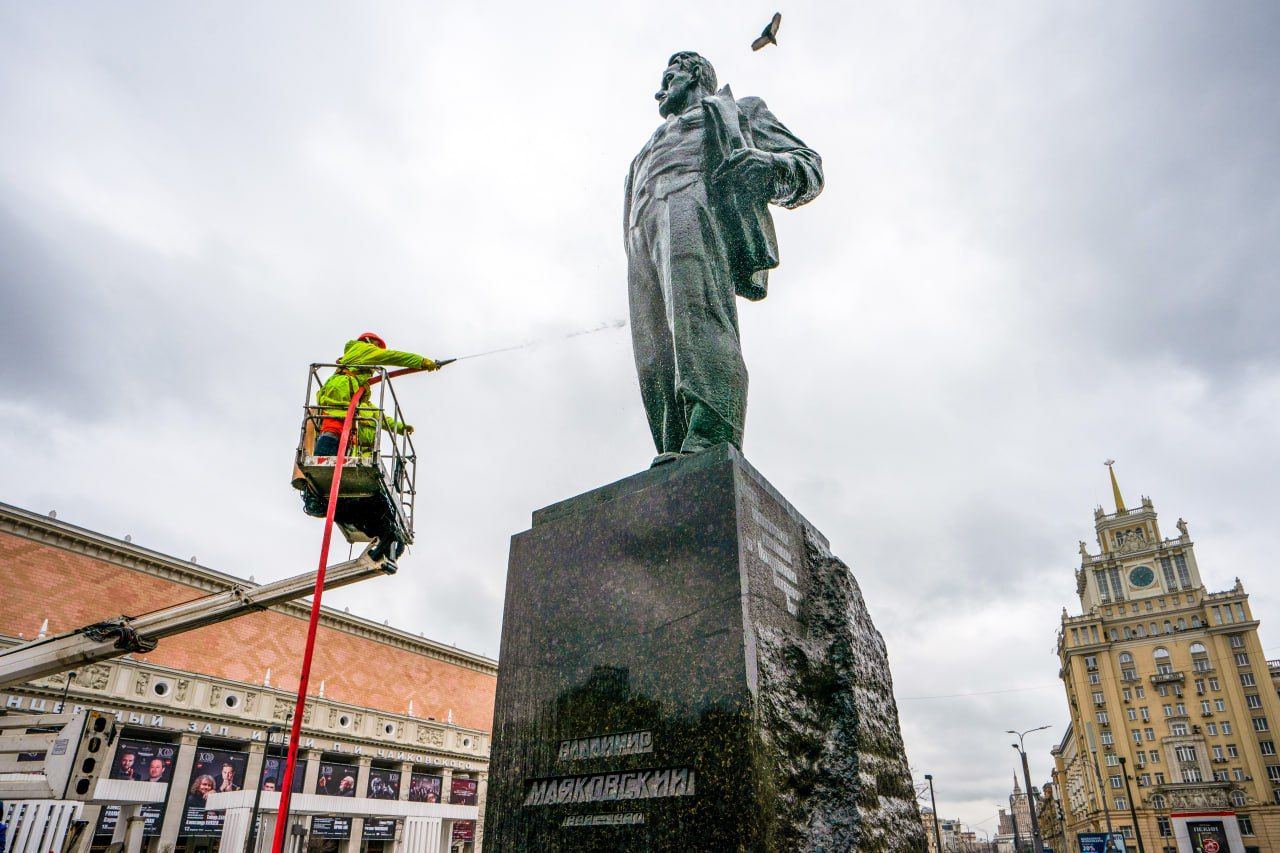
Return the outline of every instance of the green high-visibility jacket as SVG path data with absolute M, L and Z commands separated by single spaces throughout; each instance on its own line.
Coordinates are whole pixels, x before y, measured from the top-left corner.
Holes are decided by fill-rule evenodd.
M 316 401 L 326 422 L 322 427 L 336 420 L 339 427 L 345 418 L 352 397 L 358 387 L 365 386 L 366 390 L 357 408 L 351 453 L 369 452 L 375 442 L 378 425 L 394 433 L 404 433 L 406 424 L 385 415 L 371 399 L 373 393 L 367 387 L 374 371 L 362 368 L 377 366 L 422 367 L 424 360 L 423 356 L 408 352 L 381 348 L 363 341 L 351 340 L 346 343 L 342 357 L 337 362 L 343 366 L 327 379 L 317 394 Z

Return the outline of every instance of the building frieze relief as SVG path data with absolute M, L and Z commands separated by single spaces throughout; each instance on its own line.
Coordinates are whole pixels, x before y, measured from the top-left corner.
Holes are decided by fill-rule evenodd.
M 131 657 L 107 663 L 98 663 L 79 669 L 67 701 L 93 707 L 108 705 L 128 724 L 249 740 L 259 740 L 268 724 L 286 724 L 293 711 L 295 696 L 287 692 L 142 664 Z M 451 754 L 451 758 L 488 762 L 489 733 L 450 724 L 377 711 L 313 696 L 304 706 L 303 722 L 305 739 L 331 739 L 350 747 L 333 751 L 407 749 L 425 748 Z M 67 679 L 55 675 L 15 689 L 13 695 L 28 693 L 38 702 L 61 696 Z M 269 702 L 258 701 L 260 696 L 268 696 Z

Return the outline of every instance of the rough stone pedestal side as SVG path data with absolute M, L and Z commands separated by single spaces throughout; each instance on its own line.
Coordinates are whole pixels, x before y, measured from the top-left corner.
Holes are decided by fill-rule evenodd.
M 530 530 L 513 537 L 506 594 L 485 836 L 486 850 L 507 853 L 536 850 L 839 851 L 914 853 L 927 849 L 903 749 L 884 642 L 874 627 L 849 568 L 829 553 L 826 540 L 729 445 L 723 445 L 537 511 Z

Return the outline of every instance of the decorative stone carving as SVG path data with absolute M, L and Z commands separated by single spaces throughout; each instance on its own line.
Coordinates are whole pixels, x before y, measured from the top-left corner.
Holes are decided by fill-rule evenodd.
M 244 708 L 246 712 L 254 712 L 256 705 L 258 694 L 254 692 L 248 692 L 245 697 L 244 704 Z
M 223 691 L 222 686 L 214 685 L 210 687 L 209 696 L 209 706 L 216 706 L 221 698 Z
M 1114 535 L 1117 552 L 1123 554 L 1143 550 L 1149 546 L 1145 531 L 1139 526 L 1121 531 L 1116 531 Z
M 95 664 L 79 670 L 77 677 L 77 681 L 80 686 L 95 690 L 102 690 L 107 688 L 110 678 L 110 667 L 100 664 Z
M 288 720 L 291 709 L 291 705 L 285 699 L 275 698 L 272 713 L 273 720 L 281 722 Z
M 305 704 L 303 714 L 303 724 L 312 724 L 314 707 L 312 704 Z
M 175 701 L 182 702 L 186 701 L 191 685 L 190 679 L 180 678 L 177 681 L 174 693 Z
M 443 730 L 420 725 L 419 724 L 417 732 L 417 741 L 422 744 L 430 746 L 443 747 L 445 742 L 445 735 Z
M 145 696 L 147 687 L 151 678 L 150 673 L 145 672 L 141 672 L 137 674 L 134 685 L 134 693 L 139 696 Z
M 1076 571 L 1076 589 L 1077 595 L 1083 595 L 1086 589 L 1087 583 L 1087 577 L 1085 571 L 1083 569 Z

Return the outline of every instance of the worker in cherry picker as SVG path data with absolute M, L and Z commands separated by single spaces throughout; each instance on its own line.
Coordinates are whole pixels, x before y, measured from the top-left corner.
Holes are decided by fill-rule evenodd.
M 386 415 L 373 401 L 368 385 L 374 374 L 370 367 L 385 366 L 438 370 L 441 365 L 431 358 L 408 352 L 388 349 L 384 340 L 374 332 L 364 332 L 357 339 L 346 342 L 342 356 L 336 362 L 341 365 L 325 382 L 317 393 L 316 404 L 320 409 L 321 418 L 312 452 L 313 456 L 335 456 L 338 451 L 342 429 L 350 402 L 357 389 L 363 386 L 366 390 L 357 407 L 346 455 L 360 455 L 372 452 L 379 427 L 398 434 L 412 434 L 413 427 Z M 403 551 L 405 543 L 399 538 L 394 520 L 395 511 L 384 494 L 358 498 L 343 498 L 335 510 L 335 522 L 355 527 L 376 542 L 368 555 L 375 560 L 385 560 L 392 564 Z M 304 509 L 311 516 L 326 517 L 327 495 L 318 495 L 308 487 L 302 490 Z

